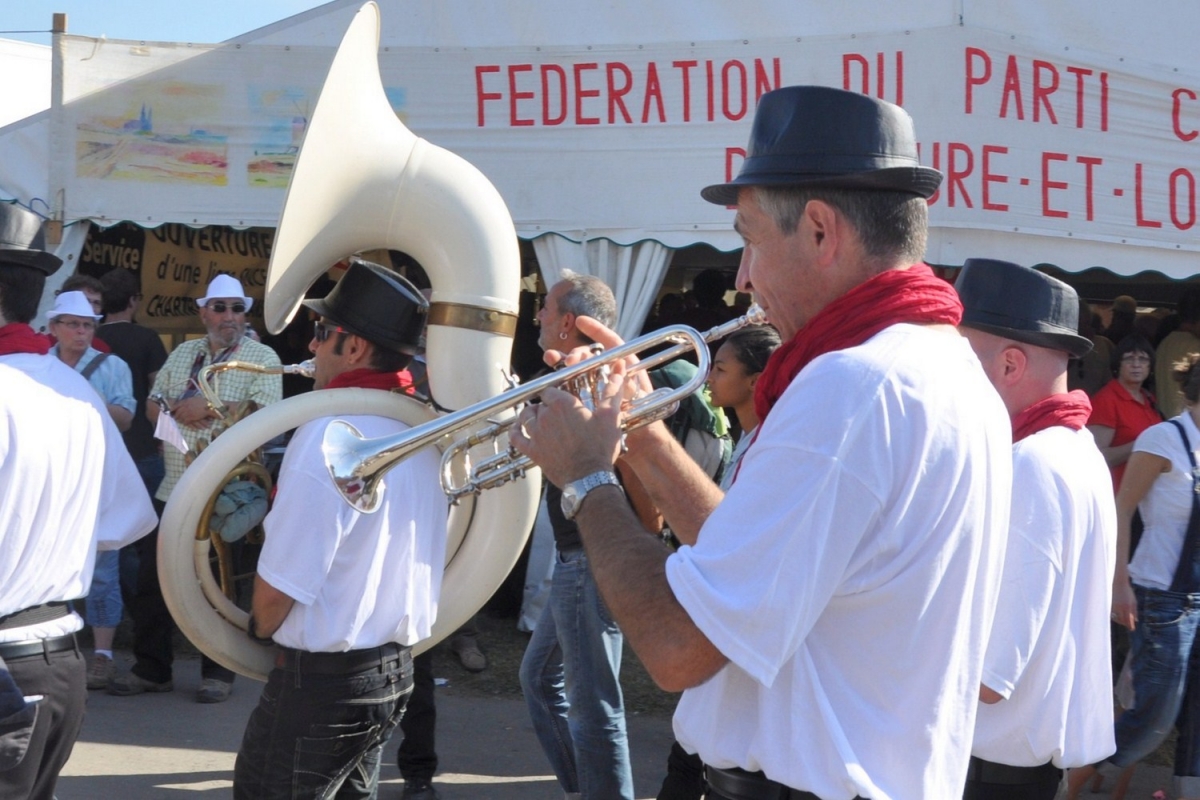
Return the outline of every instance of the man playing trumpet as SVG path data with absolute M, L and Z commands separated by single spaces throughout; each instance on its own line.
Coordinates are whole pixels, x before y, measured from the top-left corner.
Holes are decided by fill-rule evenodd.
M 708 201 L 737 207 L 735 227 L 745 242 L 737 288 L 754 293 L 784 340 L 755 386 L 761 424 L 728 494 L 723 496 L 658 422 L 629 434 L 627 459 L 684 545 L 673 555 L 644 532 L 613 481 L 606 479 L 621 448 L 622 365 L 615 366 L 610 395 L 592 413 L 567 392 L 548 390 L 542 404 L 525 409 L 511 441 L 570 496 L 593 573 L 606 603 L 650 674 L 665 690 L 685 690 L 675 716 L 676 738 L 708 765 L 709 797 L 940 798 L 960 796 L 967 769 L 986 631 L 993 615 L 1008 514 L 1011 467 L 1009 420 L 969 346 L 955 330 L 963 310 L 953 289 L 920 263 L 926 245 L 927 199 L 937 190 L 941 174 L 919 165 L 911 119 L 899 107 L 860 95 L 822 87 L 797 86 L 766 93 L 758 105 L 747 156 L 737 180 L 703 190 Z M 617 343 L 611 332 L 584 318 L 579 327 L 607 347 Z
M 381 488 L 381 505 L 374 514 L 361 513 L 344 502 L 323 465 L 320 440 L 331 418 L 322 416 L 298 427 L 282 462 L 274 506 L 264 522 L 266 538 L 258 564 L 249 633 L 253 638 L 273 640 L 281 649 L 260 700 L 248 723 L 235 766 L 235 798 L 375 797 L 381 751 L 399 721 L 414 683 L 410 647 L 431 634 L 442 578 L 448 509 L 439 481 L 439 458 L 433 449 L 422 450 L 389 473 Z M 405 367 L 420 350 L 419 343 L 429 304 L 406 279 L 380 266 L 354 259 L 343 279 L 325 299 L 304 302 L 319 314 L 312 341 L 315 389 L 356 387 L 395 391 L 411 385 Z M 403 423 L 379 416 L 351 416 L 344 419 L 368 436 L 394 435 L 407 429 Z

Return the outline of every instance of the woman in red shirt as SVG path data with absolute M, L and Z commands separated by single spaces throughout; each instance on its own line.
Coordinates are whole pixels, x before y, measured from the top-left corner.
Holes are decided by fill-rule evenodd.
M 1088 426 L 1112 473 L 1115 493 L 1119 486 L 1135 440 L 1144 430 L 1163 420 L 1157 409 L 1153 394 L 1141 386 L 1149 377 L 1154 358 L 1154 348 L 1143 336 L 1132 334 L 1119 341 L 1114 354 L 1117 376 L 1095 394 L 1092 400 L 1093 409 Z

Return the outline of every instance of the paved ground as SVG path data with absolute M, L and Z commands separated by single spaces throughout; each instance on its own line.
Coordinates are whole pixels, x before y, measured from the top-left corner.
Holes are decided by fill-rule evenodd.
M 176 691 L 122 698 L 91 691 L 84 729 L 57 787 L 57 800 L 95 800 L 102 797 L 129 800 L 211 797 L 227 797 L 232 783 L 233 761 L 246 723 L 262 685 L 239 677 L 230 701 L 216 705 L 198 705 L 192 700 L 199 680 L 199 659 L 176 661 Z M 445 800 L 550 800 L 563 797 L 532 731 L 524 703 L 520 699 L 471 696 L 456 693 L 452 674 L 450 683 L 437 689 L 440 771 L 435 781 Z M 669 718 L 664 715 L 631 717 L 628 721 L 638 798 L 654 798 L 665 770 L 665 760 L 672 738 Z M 395 743 L 388 747 L 380 798 L 399 798 L 402 784 L 394 762 Z
M 199 659 L 177 660 L 175 693 L 120 698 L 92 691 L 83 732 L 58 786 L 57 800 L 92 800 L 107 798 L 146 800 L 229 796 L 234 758 L 247 717 L 256 702 L 261 684 L 240 678 L 230 701 L 217 705 L 197 705 L 192 699 L 199 682 Z M 444 800 L 555 800 L 562 797 L 533 734 L 523 702 L 519 699 L 458 694 L 452 681 L 437 690 L 440 772 L 436 780 Z M 630 717 L 631 752 L 638 798 L 654 798 L 664 773 L 664 763 L 672 738 L 669 717 L 661 714 Z M 1127 800 L 1152 800 L 1159 789 L 1169 798 L 1170 768 L 1144 765 L 1138 769 Z M 390 746 L 382 776 L 381 798 L 399 798 L 402 783 L 393 762 L 395 744 Z M 1105 798 L 1108 792 L 1084 793 L 1083 800 Z

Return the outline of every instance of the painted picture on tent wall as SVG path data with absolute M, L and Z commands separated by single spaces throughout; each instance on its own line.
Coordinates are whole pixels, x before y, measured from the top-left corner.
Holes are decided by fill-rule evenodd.
M 218 120 L 224 116 L 222 105 L 223 86 L 168 82 L 134 84 L 105 93 L 103 110 L 98 108 L 76 125 L 76 176 L 84 178 L 224 186 L 228 183 L 228 137 L 222 130 L 205 126 L 203 120 Z
M 256 139 L 247 166 L 247 182 L 249 186 L 269 188 L 286 188 L 315 102 L 315 94 L 308 90 L 295 88 L 271 89 L 251 88 L 248 98 L 251 117 L 254 121 Z

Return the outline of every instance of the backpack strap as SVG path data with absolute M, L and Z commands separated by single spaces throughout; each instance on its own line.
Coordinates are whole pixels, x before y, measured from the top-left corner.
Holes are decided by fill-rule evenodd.
M 1192 490 L 1192 509 L 1179 559 L 1170 589 L 1172 592 L 1191 593 L 1200 590 L 1200 566 L 1197 562 L 1197 554 L 1200 549 L 1200 473 L 1194 451 L 1191 445 L 1184 427 L 1177 419 L 1168 420 L 1178 431 L 1191 466 Z
M 89 380 L 99 367 L 111 354 L 100 352 L 84 369 L 80 373 L 85 380 Z

